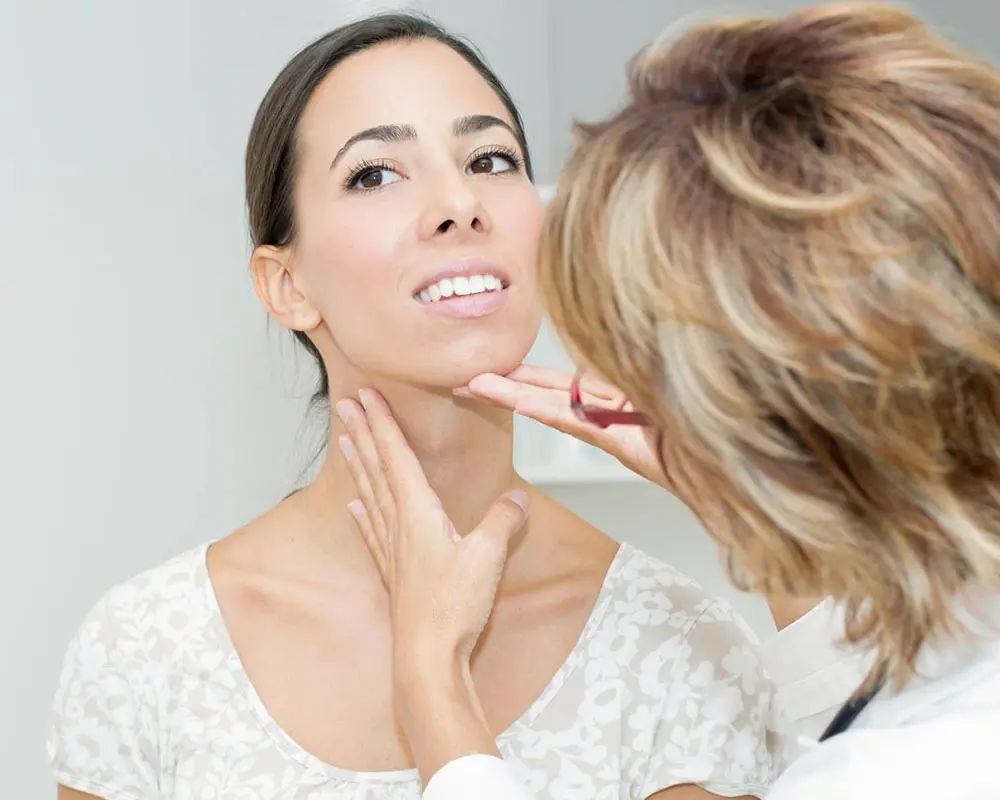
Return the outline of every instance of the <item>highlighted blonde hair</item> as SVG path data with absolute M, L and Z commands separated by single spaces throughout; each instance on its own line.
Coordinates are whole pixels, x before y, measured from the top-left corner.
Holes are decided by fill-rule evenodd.
M 653 417 L 664 436 L 680 490 L 722 545 L 737 583 L 768 595 L 833 596 L 847 605 L 847 640 L 873 649 L 897 682 L 911 677 L 920 647 L 955 630 L 955 597 L 969 584 L 1000 585 L 1000 78 L 993 69 L 937 37 L 916 17 L 887 6 L 850 4 L 817 7 L 777 18 L 708 23 L 644 51 L 630 65 L 630 103 L 606 122 L 578 126 L 579 141 L 550 208 L 543 239 L 541 280 L 551 317 L 570 349 Z

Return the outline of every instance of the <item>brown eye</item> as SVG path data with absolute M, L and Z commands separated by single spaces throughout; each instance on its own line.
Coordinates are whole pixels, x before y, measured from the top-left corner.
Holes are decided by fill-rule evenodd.
M 359 172 L 353 177 L 349 183 L 349 187 L 353 189 L 364 190 L 373 190 L 378 189 L 402 179 L 398 172 L 387 167 L 370 167 Z
M 474 174 L 494 174 L 506 172 L 515 169 L 514 161 L 510 157 L 498 154 L 486 154 L 475 159 L 469 166 L 469 171 Z
M 382 185 L 382 170 L 378 170 L 369 172 L 361 176 L 358 182 L 362 188 L 371 189 L 376 188 Z

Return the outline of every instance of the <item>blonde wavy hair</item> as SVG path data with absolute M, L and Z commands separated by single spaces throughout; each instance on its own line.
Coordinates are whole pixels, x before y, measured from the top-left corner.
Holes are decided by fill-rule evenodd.
M 991 66 L 961 52 L 908 13 L 879 4 L 819 6 L 775 19 L 756 18 L 703 24 L 674 40 L 657 42 L 632 60 L 628 105 L 605 122 L 578 126 L 578 142 L 550 208 L 542 243 L 541 283 L 551 317 L 571 351 L 653 417 L 668 449 L 671 478 L 725 552 L 736 583 L 767 595 L 834 596 L 847 606 L 846 640 L 876 651 L 878 667 L 901 683 L 912 676 L 920 646 L 957 631 L 955 597 L 969 584 L 1000 585 L 1000 78 Z

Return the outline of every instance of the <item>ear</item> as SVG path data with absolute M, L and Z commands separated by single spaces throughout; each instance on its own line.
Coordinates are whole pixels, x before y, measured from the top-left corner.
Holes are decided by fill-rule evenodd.
M 322 323 L 322 315 L 296 283 L 292 268 L 292 260 L 289 248 L 279 248 L 263 244 L 255 249 L 251 258 L 251 268 L 256 293 L 260 301 L 271 316 L 287 328 L 298 331 L 311 331 Z

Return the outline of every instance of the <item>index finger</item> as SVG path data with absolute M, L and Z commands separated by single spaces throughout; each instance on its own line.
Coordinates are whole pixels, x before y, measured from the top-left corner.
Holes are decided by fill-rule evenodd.
M 468 383 L 461 395 L 488 400 L 508 409 L 520 411 L 523 404 L 528 403 L 533 407 L 540 401 L 569 407 L 569 393 L 572 376 L 553 370 L 523 365 L 504 376 L 488 373 L 474 376 Z M 601 405 L 622 400 L 622 393 L 607 384 L 585 376 L 581 383 L 581 391 L 584 401 Z
M 574 376 L 569 372 L 528 364 L 521 364 L 503 377 L 542 388 L 558 389 L 568 392 Z M 594 397 L 607 400 L 614 400 L 620 397 L 622 393 L 616 387 L 584 373 L 580 385 L 581 391 Z
M 430 486 L 420 463 L 394 418 L 385 400 L 373 389 L 361 389 L 359 395 L 389 488 L 397 502 L 401 504 L 431 504 L 438 507 L 441 503 Z

